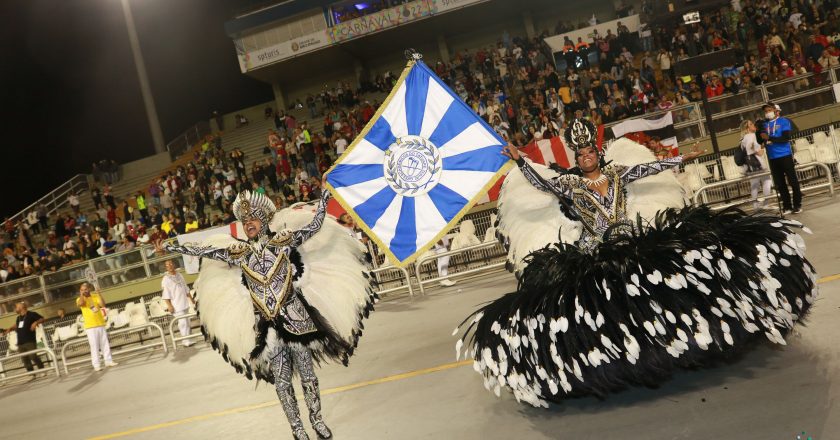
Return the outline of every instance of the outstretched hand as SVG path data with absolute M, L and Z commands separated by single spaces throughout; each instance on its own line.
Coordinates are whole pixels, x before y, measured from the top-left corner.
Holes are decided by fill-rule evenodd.
M 518 148 L 509 143 L 509 144 L 504 147 L 501 153 L 502 154 L 508 157 L 513 160 L 518 160 L 521 156 L 518 150 Z
M 698 144 L 695 144 L 691 152 L 684 154 L 683 155 L 683 159 L 684 161 L 688 161 L 694 159 L 707 152 L 705 149 L 701 151 L 698 150 L 697 147 Z

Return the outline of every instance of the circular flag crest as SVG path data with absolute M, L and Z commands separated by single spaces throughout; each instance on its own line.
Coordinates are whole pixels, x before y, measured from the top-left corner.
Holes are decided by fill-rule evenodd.
M 414 197 L 428 193 L 440 180 L 442 169 L 442 160 L 438 148 L 429 140 L 419 136 L 409 135 L 397 139 L 395 143 L 391 145 L 386 153 L 385 160 L 383 164 L 385 178 L 390 187 L 400 195 Z

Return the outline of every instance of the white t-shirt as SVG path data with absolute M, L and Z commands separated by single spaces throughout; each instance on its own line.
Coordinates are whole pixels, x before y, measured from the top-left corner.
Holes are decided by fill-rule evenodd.
M 181 274 L 176 272 L 177 274 L 173 275 L 166 273 L 162 279 L 162 299 L 166 300 L 166 299 L 170 300 L 176 313 L 182 312 L 188 309 L 190 304 L 188 297 L 189 291 L 186 281 Z
M 761 166 L 760 170 L 766 170 L 767 166 L 764 161 L 762 155 L 758 155 L 757 152 L 761 150 L 761 145 L 757 141 L 755 133 L 748 133 L 744 135 L 741 141 L 741 145 L 745 150 L 748 155 L 755 155 L 758 160 L 758 162 Z
M 340 138 L 335 141 L 336 153 L 338 154 L 342 154 L 345 150 L 348 144 L 347 142 L 344 138 Z

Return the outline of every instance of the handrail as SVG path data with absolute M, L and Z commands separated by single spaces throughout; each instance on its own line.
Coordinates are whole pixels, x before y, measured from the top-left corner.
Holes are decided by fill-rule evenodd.
M 700 204 L 700 196 L 708 190 L 740 183 L 748 182 L 753 179 L 772 175 L 769 170 L 729 180 L 725 180 L 704 185 L 696 191 L 692 199 L 693 205 L 696 206 Z M 817 167 L 821 167 L 825 171 L 827 178 L 827 182 L 825 183 L 808 186 L 807 189 L 817 189 L 825 187 L 829 187 L 830 196 L 834 197 L 833 177 L 831 169 L 827 164 L 820 162 L 808 162 L 810 163 L 798 164 L 793 168 L 798 171 Z M 736 205 L 741 203 L 734 204 L 725 204 L 718 207 L 723 208 Z
M 78 186 L 83 186 L 87 187 L 88 181 L 88 175 L 84 174 L 77 174 L 72 177 L 33 203 L 24 208 L 9 219 L 15 223 L 24 219 L 27 213 L 37 208 L 40 204 L 44 203 L 46 205 L 49 201 L 53 204 L 52 208 L 48 210 L 48 216 L 58 210 L 58 208 L 66 203 L 65 195 L 69 192 L 65 187 L 69 185 L 69 190 L 73 190 Z M 59 204 L 55 204 L 59 197 L 61 201 Z M 56 194 L 63 191 L 57 198 Z
M 162 346 L 165 353 L 168 353 L 168 349 L 162 328 L 153 322 L 114 331 L 108 333 L 108 338 L 124 334 L 135 333 L 139 333 L 140 330 L 144 331 L 151 328 L 158 330 L 161 342 L 156 342 L 149 345 L 142 345 L 139 347 L 124 349 L 116 351 L 112 351 L 112 355 L 120 355 Z M 88 357 L 71 362 L 67 361 L 66 353 L 68 346 L 81 345 L 88 342 L 86 337 L 77 337 L 67 341 L 62 348 L 61 353 L 61 357 L 65 372 L 65 374 L 69 374 L 69 366 L 85 363 L 89 361 Z
M 185 319 L 191 319 L 192 317 L 196 317 L 199 315 L 196 313 L 188 313 L 183 315 L 173 316 L 173 319 L 169 322 L 168 329 L 172 346 L 173 352 L 177 352 L 177 342 L 184 340 L 194 339 L 195 338 L 205 336 L 201 333 L 191 333 L 185 336 L 180 336 L 176 338 L 174 334 L 174 324 L 179 321 Z
M 415 264 L 415 277 L 417 280 L 421 294 L 425 295 L 424 283 L 430 283 L 454 276 L 475 273 L 506 266 L 506 261 L 486 265 L 478 268 L 470 269 L 443 277 L 435 277 L 425 280 L 421 279 L 420 268 L 427 262 L 448 256 L 457 255 L 473 251 L 493 248 L 501 245 L 496 241 L 488 243 L 484 243 L 463 248 L 424 256 L 419 259 Z
M 378 289 L 377 294 L 381 295 L 406 288 L 408 288 L 409 297 L 412 298 L 414 297 L 414 290 L 411 282 L 410 275 L 406 268 L 402 267 L 390 266 L 378 267 L 380 268 L 371 269 L 371 274 L 393 270 L 397 270 L 401 271 L 404 277 L 405 281 L 405 285 L 387 289 L 379 290 Z
M 16 378 L 39 374 L 48 370 L 54 370 L 56 377 L 60 377 L 60 373 L 56 356 L 54 352 L 47 348 L 37 348 L 34 350 L 7 356 L 0 359 L 0 384 Z M 2 368 L 2 364 L 7 361 L 25 357 L 35 354 L 37 355 L 42 353 L 47 354 L 52 363 L 52 367 L 48 369 L 35 369 L 11 376 L 7 376 Z
M 197 142 L 206 135 L 210 133 L 210 126 L 208 121 L 202 120 L 185 130 L 174 139 L 167 143 L 166 148 L 169 153 L 171 161 L 175 161 L 178 157 L 188 151 L 190 146 Z

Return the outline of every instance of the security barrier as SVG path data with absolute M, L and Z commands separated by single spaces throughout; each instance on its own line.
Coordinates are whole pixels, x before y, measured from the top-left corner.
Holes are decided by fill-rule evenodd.
M 0 358 L 0 383 L 6 384 L 5 382 L 18 378 L 28 376 L 33 376 L 41 373 L 45 373 L 51 370 L 55 373 L 56 377 L 60 377 L 57 359 L 52 350 L 44 348 L 37 349 Z M 35 354 L 34 355 L 46 354 L 52 364 L 51 368 L 35 369 L 12 375 L 7 375 L 3 366 L 6 362 L 21 358 Z
M 174 331 L 174 325 L 181 320 L 186 319 L 190 319 L 199 315 L 196 313 L 188 313 L 183 315 L 173 316 L 173 319 L 169 322 L 168 327 L 170 338 L 172 345 L 173 352 L 176 352 L 178 348 L 177 342 L 181 341 L 194 339 L 198 338 L 202 338 L 205 336 L 201 333 L 190 333 L 189 335 L 176 337 Z
M 112 356 L 115 357 L 121 355 L 150 349 L 154 349 L 159 346 L 163 348 L 164 353 L 168 353 L 168 349 L 163 330 L 159 325 L 150 322 L 139 326 L 108 332 L 109 339 L 116 336 L 133 333 L 140 334 L 144 333 L 150 329 L 154 329 L 158 331 L 160 341 L 145 345 L 140 341 L 141 346 L 122 349 L 116 351 L 112 351 Z M 65 373 L 69 375 L 69 367 L 73 365 L 77 365 L 91 362 L 91 356 L 83 356 L 79 359 L 71 361 L 67 361 L 67 354 L 68 348 L 77 345 L 89 344 L 87 338 L 81 337 L 67 341 L 61 349 L 61 358 Z M 96 353 L 97 357 L 100 354 Z
M 452 278 L 483 273 L 504 268 L 506 263 L 506 253 L 499 242 L 490 242 L 449 251 L 431 254 L 421 257 L 415 264 L 415 276 L 421 294 L 425 295 L 424 284 L 428 284 L 448 278 Z M 451 272 L 444 276 L 437 275 L 436 271 L 425 271 L 425 278 L 422 269 L 425 264 L 446 256 L 460 257 L 461 261 L 450 261 L 449 268 Z
M 753 179 L 771 176 L 771 171 L 764 171 L 735 179 L 717 182 L 705 185 L 696 191 L 692 199 L 694 206 L 701 204 L 708 205 L 715 209 L 724 209 L 728 207 L 740 205 L 751 201 L 749 190 L 749 182 Z M 817 162 L 798 165 L 794 166 L 801 181 L 806 183 L 800 186 L 803 194 L 827 188 L 831 197 L 834 197 L 834 181 L 831 168 L 826 164 Z M 710 203 L 710 198 L 708 193 L 713 190 L 721 190 L 714 203 Z M 809 176 L 806 172 L 819 167 L 823 172 L 815 176 Z M 746 193 L 747 199 L 744 199 L 744 192 L 742 187 L 746 183 Z M 820 180 L 816 183 L 812 183 L 816 180 Z

